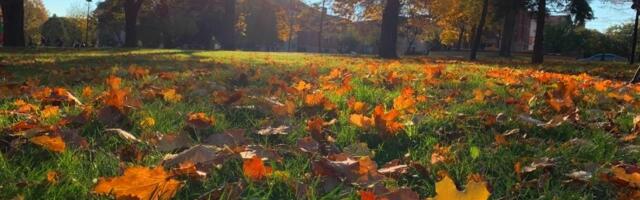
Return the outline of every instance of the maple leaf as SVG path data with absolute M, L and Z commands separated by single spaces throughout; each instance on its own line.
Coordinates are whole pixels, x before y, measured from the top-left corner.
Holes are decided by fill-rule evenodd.
M 312 107 L 322 105 L 326 100 L 325 96 L 321 92 L 317 92 L 312 94 L 306 95 L 304 101 L 306 106 Z
M 393 109 L 389 112 L 385 113 L 382 105 L 378 105 L 374 110 L 373 117 L 375 126 L 376 126 L 378 130 L 384 132 L 382 133 L 387 133 L 394 134 L 400 131 L 404 126 L 404 125 L 400 123 L 395 121 L 399 116 L 400 115 L 399 111 Z
M 175 89 L 164 89 L 161 94 L 162 94 L 164 100 L 171 103 L 177 103 L 181 101 L 183 97 L 181 96 L 183 95 L 178 94 Z
M 61 136 L 53 136 L 44 135 L 40 136 L 37 136 L 30 139 L 31 142 L 44 148 L 50 151 L 61 153 L 65 150 L 66 146 L 64 141 Z
M 256 181 L 260 180 L 264 178 L 272 173 L 272 171 L 271 167 L 269 167 L 265 166 L 263 161 L 260 157 L 256 156 L 253 156 L 253 157 L 249 159 L 245 159 L 243 162 L 243 172 L 246 177 L 254 181 Z
M 150 168 L 137 166 L 127 168 L 122 176 L 110 178 L 100 178 L 96 186 L 94 187 L 93 192 L 102 195 L 107 195 L 111 194 L 115 195 L 116 199 L 128 199 L 132 198 L 136 199 L 147 200 L 151 199 L 158 200 L 171 199 L 182 185 L 180 182 L 172 178 L 173 174 L 165 171 L 161 166 Z
M 472 175 L 469 177 L 464 191 L 458 191 L 457 187 L 451 178 L 444 172 L 438 172 L 442 175 L 442 180 L 436 182 L 435 190 L 437 194 L 433 199 L 436 200 L 484 200 L 488 199 L 491 194 L 487 188 L 486 183 L 477 175 Z
M 416 111 L 415 107 L 416 103 L 416 100 L 414 96 L 415 91 L 411 88 L 407 87 L 402 90 L 401 95 L 394 99 L 393 107 L 395 110 L 402 111 L 406 111 L 412 113 Z
M 113 75 L 111 75 L 106 79 L 106 83 L 109 89 L 115 90 L 120 89 L 120 87 L 122 80 L 119 78 Z

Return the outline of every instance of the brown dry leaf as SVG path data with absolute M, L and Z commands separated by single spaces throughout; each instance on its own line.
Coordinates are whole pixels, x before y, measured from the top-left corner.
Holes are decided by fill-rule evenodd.
M 260 135 L 266 136 L 271 135 L 285 135 L 289 134 L 286 132 L 289 128 L 289 126 L 282 125 L 280 126 L 275 128 L 273 127 L 268 127 L 257 131 L 257 134 Z
M 191 127 L 197 129 L 204 129 L 211 128 L 214 124 L 215 126 L 215 119 L 216 118 L 207 116 L 205 113 L 190 113 L 187 118 L 187 124 Z
M 168 134 L 162 135 L 157 138 L 155 138 L 148 141 L 152 144 L 155 145 L 158 150 L 163 152 L 167 152 L 176 150 L 186 148 L 193 146 L 193 141 L 187 134 L 181 133 L 177 133 L 179 134 Z
M 183 175 L 188 176 L 192 178 L 201 179 L 205 178 L 207 175 L 207 173 L 198 170 L 197 167 L 193 161 L 187 160 L 186 162 L 180 163 L 178 167 L 173 169 L 172 172 L 177 175 Z
M 40 136 L 34 137 L 30 139 L 31 142 L 44 148 L 50 151 L 61 153 L 65 151 L 66 145 L 64 141 L 61 136 L 53 136 L 44 135 Z
M 126 140 L 128 141 L 143 142 L 137 138 L 137 137 L 130 133 L 121 129 L 105 129 L 105 132 L 112 132 L 118 134 L 121 138 Z
M 554 159 L 551 159 L 547 157 L 544 157 L 534 161 L 529 165 L 522 168 L 522 172 L 527 173 L 533 172 L 534 171 L 538 169 L 543 169 L 550 168 L 555 166 L 554 161 Z
M 296 110 L 296 106 L 294 102 L 290 101 L 287 101 L 283 104 L 275 104 L 270 108 L 272 108 L 272 112 L 277 116 L 293 116 Z
M 212 145 L 220 147 L 227 147 L 234 148 L 242 146 L 247 144 L 248 142 L 244 135 L 245 131 L 244 129 L 231 129 L 227 130 L 223 133 L 218 134 L 214 134 L 205 139 L 204 142 L 206 144 Z
M 437 200 L 487 200 L 491 194 L 487 188 L 487 184 L 477 175 L 470 176 L 465 187 L 465 191 L 459 191 L 456 186 L 456 185 L 446 172 L 438 172 L 442 176 L 442 180 L 438 181 L 435 186 L 436 196 L 432 199 Z
M 177 166 L 181 163 L 185 162 L 190 161 L 197 165 L 216 165 L 222 163 L 224 159 L 230 156 L 221 152 L 214 147 L 210 146 L 200 145 L 196 145 L 178 154 L 165 156 L 163 160 L 163 165 L 166 167 L 173 167 Z
M 260 180 L 268 176 L 272 173 L 272 171 L 271 167 L 265 166 L 264 163 L 260 157 L 256 156 L 255 156 L 250 159 L 245 159 L 243 162 L 243 172 L 245 176 L 251 180 L 256 181 Z
M 442 162 L 446 163 L 450 161 L 451 161 L 450 154 L 450 146 L 440 146 L 440 144 L 437 144 L 434 148 L 432 153 L 431 156 L 431 164 L 436 164 Z
M 159 200 L 169 199 L 173 198 L 182 185 L 180 181 L 173 179 L 171 173 L 167 172 L 160 166 L 152 168 L 137 166 L 127 168 L 122 176 L 109 178 L 100 178 L 96 186 L 94 187 L 93 192 L 102 195 L 115 195 L 116 199 L 132 199 L 130 198 L 150 200 L 150 199 Z
M 311 137 L 309 136 L 306 137 L 298 139 L 297 144 L 297 146 L 301 151 L 310 153 L 314 153 L 319 151 L 319 143 Z

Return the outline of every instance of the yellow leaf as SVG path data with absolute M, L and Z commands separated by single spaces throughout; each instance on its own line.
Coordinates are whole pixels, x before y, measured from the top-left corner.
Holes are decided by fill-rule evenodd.
M 436 183 L 436 190 L 435 188 L 437 194 L 434 198 L 434 200 L 485 200 L 489 198 L 490 194 L 484 181 L 478 180 L 480 178 L 470 178 L 468 181 L 464 191 L 458 191 L 457 187 L 451 178 L 445 173 L 442 180 Z
M 155 124 L 155 119 L 151 117 L 146 117 L 138 124 L 143 128 L 149 128 L 154 126 Z
M 175 89 L 166 89 L 162 91 L 163 99 L 168 102 L 172 103 L 176 103 L 181 101 L 183 97 L 181 96 L 183 95 L 178 94 Z

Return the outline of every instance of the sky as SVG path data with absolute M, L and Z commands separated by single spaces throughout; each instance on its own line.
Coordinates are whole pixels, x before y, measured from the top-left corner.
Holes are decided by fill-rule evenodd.
M 603 3 L 598 0 L 592 1 L 592 6 L 596 19 L 587 22 L 587 28 L 594 29 L 601 31 L 605 31 L 608 27 L 621 24 L 627 22 L 632 22 L 634 15 L 632 10 L 630 4 L 616 5 L 609 3 Z M 59 16 L 64 16 L 67 12 L 73 8 L 86 8 L 86 0 L 43 0 L 45 7 L 49 10 L 49 14 L 51 15 L 55 14 Z M 95 7 L 95 2 L 100 0 L 93 0 L 93 7 Z

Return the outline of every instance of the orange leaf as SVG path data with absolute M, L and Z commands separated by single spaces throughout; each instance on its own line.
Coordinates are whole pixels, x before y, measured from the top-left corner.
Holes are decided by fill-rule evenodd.
M 57 106 L 45 106 L 44 110 L 43 108 L 41 115 L 43 119 L 44 117 L 45 119 L 57 116 L 59 115 L 59 107 Z
M 64 152 L 66 146 L 61 136 L 54 136 L 42 135 L 44 136 L 39 136 L 31 138 L 30 140 L 31 142 L 44 148 L 51 151 L 60 153 Z
M 105 195 L 111 194 L 115 195 L 116 199 L 128 199 L 132 198 L 139 199 L 171 199 L 176 193 L 181 186 L 180 182 L 172 178 L 172 174 L 167 172 L 160 166 L 152 169 L 145 167 L 136 166 L 134 167 L 127 168 L 122 176 L 110 178 L 100 178 L 93 191 L 98 194 Z
M 54 171 L 55 170 L 51 170 L 49 171 L 48 171 L 46 175 L 47 177 L 46 179 L 49 183 L 54 184 L 58 183 L 58 176 L 59 178 L 58 172 Z
M 375 194 L 373 192 L 367 191 L 359 191 L 359 194 L 361 198 L 359 199 L 364 200 L 375 200 L 376 198 Z
M 374 121 L 373 119 L 360 114 L 353 114 L 351 115 L 350 116 L 350 122 L 356 126 L 360 128 L 367 128 L 373 126 L 375 122 Z
M 311 89 L 311 84 L 307 83 L 306 82 L 301 80 L 301 81 L 297 82 L 299 83 L 294 84 L 294 86 L 293 87 L 300 92 L 301 92 Z
M 255 156 L 250 159 L 245 159 L 243 162 L 243 172 L 246 177 L 250 179 L 255 181 L 260 180 L 269 175 L 273 172 L 272 171 L 271 167 L 265 167 L 264 163 L 260 157 L 256 156 Z
M 190 113 L 188 116 L 187 123 L 193 127 L 193 128 L 204 129 L 214 125 L 215 123 L 215 118 L 207 116 L 205 113 Z
M 121 81 L 121 79 L 113 75 L 112 75 L 107 78 L 106 83 L 109 88 L 113 90 L 114 89 L 120 89 Z

